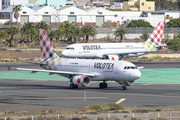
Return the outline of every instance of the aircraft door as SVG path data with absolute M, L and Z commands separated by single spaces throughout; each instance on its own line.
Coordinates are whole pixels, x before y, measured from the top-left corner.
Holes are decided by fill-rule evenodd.
M 84 57 L 82 48 L 81 47 L 78 51 L 79 57 Z
M 118 61 L 115 65 L 114 75 L 115 74 L 119 74 L 119 70 L 120 64 Z

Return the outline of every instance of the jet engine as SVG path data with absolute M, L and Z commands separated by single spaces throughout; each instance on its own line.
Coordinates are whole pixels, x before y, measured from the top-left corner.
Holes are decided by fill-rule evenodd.
M 118 81 L 119 84 L 122 85 L 124 84 L 126 86 L 130 86 L 134 85 L 134 81 Z
M 79 86 L 85 87 L 89 86 L 91 81 L 90 77 L 86 76 L 74 76 L 72 81 L 74 85 Z

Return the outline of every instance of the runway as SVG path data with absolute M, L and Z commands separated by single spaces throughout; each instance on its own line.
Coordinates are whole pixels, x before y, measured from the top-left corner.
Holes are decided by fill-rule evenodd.
M 124 98 L 126 100 L 119 104 L 125 107 L 175 107 L 179 106 L 180 92 L 180 85 L 156 84 L 136 84 L 132 86 L 128 87 L 126 91 L 120 90 L 120 85 L 116 83 L 108 83 L 109 88 L 105 89 L 99 89 L 98 83 L 94 82 L 88 87 L 84 88 L 72 89 L 69 88 L 69 82 L 47 81 L 36 81 L 14 80 L 10 80 L 0 79 L 0 104 L 1 108 L 0 111 L 4 111 L 8 110 L 19 111 L 25 110 L 30 111 L 40 111 L 43 109 L 80 109 L 86 106 L 93 104 L 102 104 L 110 102 L 116 102 Z M 84 100 L 84 94 L 86 94 L 86 100 Z
M 93 104 L 102 104 L 110 102 L 116 102 L 122 100 L 119 104 L 124 107 L 175 107 L 179 106 L 180 92 L 180 84 L 164 84 L 140 83 L 136 83 L 132 86 L 127 87 L 127 91 L 120 90 L 120 85 L 114 82 L 108 82 L 108 89 L 99 89 L 99 82 L 92 82 L 90 86 L 85 88 L 71 89 L 69 87 L 69 81 L 62 81 L 30 80 L 6 79 L 0 78 L 0 112 L 8 110 L 17 111 L 27 110 L 28 111 L 40 111 L 44 109 L 66 109 L 64 110 L 71 109 L 80 109 L 86 106 Z M 135 63 L 140 64 L 147 68 L 163 68 L 167 66 L 166 68 L 180 68 L 180 62 L 172 62 L 168 63 Z M 40 68 L 34 65 L 24 64 L 18 64 L 14 65 L 9 65 L 14 67 L 35 68 L 39 69 Z M 7 69 L 5 65 L 0 65 L 0 70 L 3 71 Z M 86 96 L 84 99 L 84 95 Z

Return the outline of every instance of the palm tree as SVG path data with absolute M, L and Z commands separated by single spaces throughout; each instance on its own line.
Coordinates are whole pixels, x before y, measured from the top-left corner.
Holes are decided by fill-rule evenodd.
M 5 39 L 6 35 L 4 31 L 1 29 L 0 30 L 0 39 Z
M 121 42 L 123 38 L 126 33 L 128 32 L 125 28 L 121 27 L 119 29 L 118 27 L 114 33 L 115 37 L 115 39 L 119 36 L 120 36 L 120 40 Z
M 39 30 L 36 30 L 34 25 L 33 23 L 29 22 L 28 22 L 24 24 L 20 31 L 22 35 L 26 35 L 28 39 L 27 40 L 28 44 L 29 43 L 31 38 L 32 38 L 33 35 L 29 35 L 32 33 L 32 29 L 34 32 L 35 30 L 37 31 Z
M 28 30 L 27 36 L 28 36 L 30 40 L 31 38 L 31 42 L 33 42 L 33 48 L 34 46 L 34 41 L 37 40 L 38 36 L 39 36 L 38 31 L 34 26 L 32 29 Z
M 149 38 L 149 36 L 146 32 L 144 33 L 139 37 L 145 41 Z
M 56 38 L 56 33 L 58 33 L 54 30 L 52 31 L 48 34 L 49 39 L 50 37 L 50 41 L 53 45 L 53 39 Z
M 87 24 L 85 25 L 81 28 L 81 30 L 84 35 L 86 40 L 85 43 L 87 43 L 89 39 L 89 36 L 94 36 L 96 33 L 97 35 L 96 30 L 96 29 L 91 26 L 92 25 Z
M 18 20 L 20 13 L 19 15 L 19 11 L 21 11 L 21 8 L 17 6 L 15 6 L 12 10 L 14 14 L 14 18 L 16 19 L 16 24 L 18 24 Z
M 20 44 L 24 42 L 27 38 L 27 36 L 25 35 L 20 35 L 18 38 Z
M 74 42 L 77 42 L 77 40 L 81 35 L 81 31 L 79 27 L 78 26 L 74 26 L 73 28 L 72 26 L 71 33 L 72 37 L 74 40 Z
M 57 41 L 61 38 L 64 37 L 65 37 L 65 35 L 61 29 L 60 28 L 56 30 L 55 33 L 55 37 Z
M 12 26 L 8 27 L 5 31 L 6 35 L 11 38 L 7 41 L 10 43 L 10 47 L 12 47 L 13 42 L 12 44 L 14 35 L 18 34 L 19 32 L 19 31 L 16 27 Z
M 26 22 L 28 23 L 24 23 L 24 24 L 20 31 L 22 33 L 20 34 L 24 34 L 28 33 L 28 31 L 32 29 L 33 27 L 34 29 L 34 24 L 30 22 Z
M 65 37 L 71 42 L 72 42 L 73 34 L 72 28 L 73 29 L 78 26 L 76 24 L 75 22 L 71 23 L 70 23 L 67 21 L 63 22 L 59 27 L 60 31 L 64 34 L 64 38 Z
M 49 32 L 51 28 L 50 25 L 49 25 L 44 21 L 42 21 L 35 26 L 37 29 L 43 29 L 47 32 Z

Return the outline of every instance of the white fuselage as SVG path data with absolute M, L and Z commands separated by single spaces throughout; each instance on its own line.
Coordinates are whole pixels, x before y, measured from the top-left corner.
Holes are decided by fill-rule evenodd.
M 153 51 L 157 51 L 158 50 L 154 49 L 150 51 L 146 48 L 148 46 L 146 46 L 142 43 L 88 43 L 86 44 L 75 44 L 69 45 L 66 49 L 62 51 L 62 55 L 66 57 L 70 57 L 85 58 L 103 58 L 103 55 L 108 55 L 106 54 L 112 55 L 123 54 L 124 52 L 129 53 L 137 51 L 136 52 L 138 53 L 134 54 L 129 54 L 126 56 L 133 57 L 139 56 L 141 55 L 148 54 L 148 53 Z
M 96 75 L 93 77 L 91 77 L 91 80 L 94 81 L 104 81 L 108 80 L 119 81 L 132 81 L 137 79 L 141 77 L 141 73 L 140 72 L 135 65 L 129 62 L 124 61 L 120 61 L 102 60 L 96 60 L 86 59 L 88 60 L 82 59 L 50 59 L 46 61 L 47 63 L 47 65 L 43 65 L 42 67 L 48 70 L 67 71 L 67 72 L 82 73 L 93 73 Z M 125 67 L 128 68 L 129 66 L 129 69 L 124 69 Z M 79 75 L 81 75 L 80 73 Z

